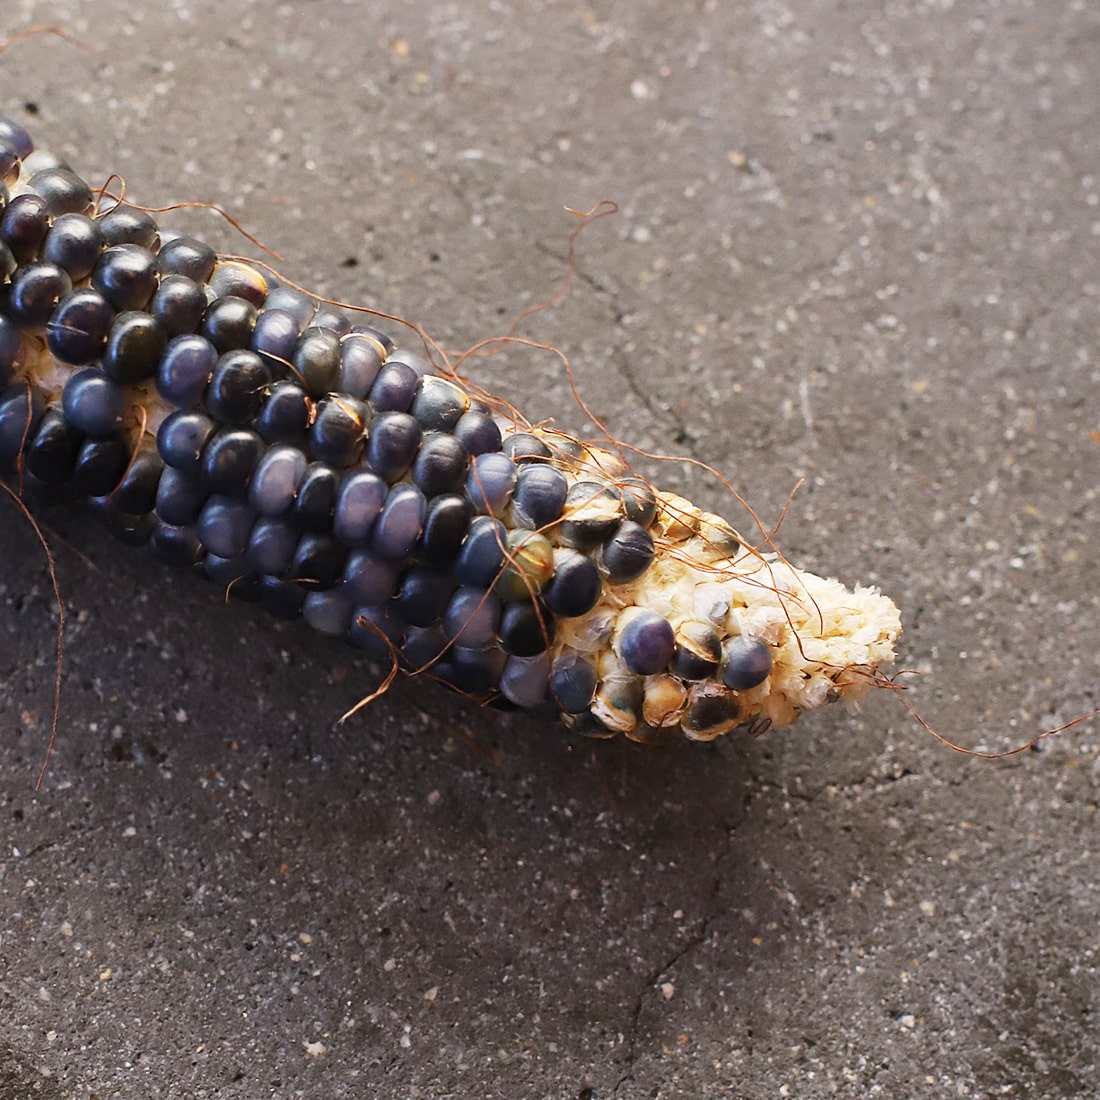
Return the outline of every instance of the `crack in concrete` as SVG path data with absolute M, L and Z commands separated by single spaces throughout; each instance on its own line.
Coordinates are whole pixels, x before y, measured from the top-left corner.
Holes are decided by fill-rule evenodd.
M 688 456 L 698 461 L 703 461 L 696 448 L 696 437 L 691 433 L 686 424 L 672 409 L 659 407 L 646 388 L 640 383 L 631 367 L 628 357 L 617 348 L 614 355 L 615 363 L 631 392 L 654 419 L 667 419 L 674 430 L 669 433 L 671 438 L 686 450 Z M 616 304 L 616 292 L 597 278 L 574 266 L 573 273 L 575 277 L 593 290 L 603 301 L 616 329 L 622 330 L 625 326 L 626 312 Z M 568 255 L 563 255 L 541 242 L 536 242 L 535 249 L 568 267 Z
M 647 996 L 652 993 L 662 976 L 666 976 L 690 954 L 707 941 L 724 880 L 724 865 L 733 853 L 733 834 L 745 818 L 744 814 L 736 823 L 727 823 L 725 827 L 726 847 L 716 861 L 714 878 L 704 912 L 698 921 L 696 930 L 666 959 L 646 976 L 635 998 L 625 1039 L 627 1049 L 624 1071 L 619 1077 L 612 1090 L 612 1097 L 618 1097 L 624 1085 L 633 1080 L 638 1053 L 637 1042 L 641 1015 Z

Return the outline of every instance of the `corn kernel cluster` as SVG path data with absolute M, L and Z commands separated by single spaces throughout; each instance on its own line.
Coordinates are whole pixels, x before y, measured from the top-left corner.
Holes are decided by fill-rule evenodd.
M 222 258 L 200 241 L 170 233 L 139 208 L 95 202 L 92 190 L 64 161 L 40 151 L 17 123 L 0 118 L 0 471 L 31 489 L 87 499 L 118 537 L 216 581 L 236 596 L 356 645 L 370 656 L 438 680 L 479 701 L 556 718 L 583 733 L 655 741 L 677 733 L 705 741 L 755 719 L 783 725 L 808 708 L 867 691 L 872 671 L 891 659 L 900 624 L 897 608 L 873 589 L 848 590 L 747 547 L 728 523 L 632 475 L 614 451 L 587 446 L 564 434 L 520 425 L 381 331 L 284 285 L 252 264 Z

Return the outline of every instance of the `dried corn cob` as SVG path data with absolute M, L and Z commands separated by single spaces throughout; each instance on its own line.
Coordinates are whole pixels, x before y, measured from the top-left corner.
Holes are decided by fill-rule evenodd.
M 753 720 L 781 726 L 826 701 L 861 696 L 892 651 L 901 627 L 897 608 L 873 588 L 846 589 L 749 547 L 726 522 L 632 475 L 620 457 L 553 431 L 532 429 L 380 332 L 190 238 L 168 234 L 145 212 L 124 206 L 99 214 L 90 188 L 64 162 L 38 151 L 18 124 L 0 118 L 0 471 L 25 485 L 55 487 L 90 500 L 117 535 L 191 568 L 279 616 L 300 617 L 323 634 L 345 637 L 368 654 L 433 677 L 476 699 L 554 717 L 583 732 L 655 741 L 675 731 L 705 741 Z

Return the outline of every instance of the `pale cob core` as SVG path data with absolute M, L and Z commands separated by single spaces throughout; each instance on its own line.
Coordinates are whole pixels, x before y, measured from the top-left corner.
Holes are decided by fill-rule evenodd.
M 656 493 L 656 514 L 648 528 L 654 544 L 654 558 L 637 579 L 614 584 L 606 575 L 596 604 L 581 616 L 558 617 L 545 657 L 547 665 L 578 656 L 593 665 L 599 677 L 590 712 L 605 729 L 647 741 L 652 730 L 680 727 L 689 738 L 706 741 L 744 723 L 786 726 L 801 713 L 835 700 L 856 701 L 869 691 L 880 667 L 892 661 L 901 626 L 897 606 L 872 587 L 851 588 L 790 566 L 774 553 L 745 549 L 747 541 L 720 518 L 703 512 L 676 494 Z M 731 640 L 744 639 L 767 647 L 771 670 L 757 686 L 736 691 L 725 685 L 721 669 L 703 679 L 680 679 L 667 669 L 644 677 L 631 669 L 620 646 L 623 631 L 634 617 L 645 611 L 657 613 L 676 631 L 686 624 L 707 624 L 721 639 L 723 650 Z M 502 433 L 526 432 L 543 438 L 555 456 L 551 461 L 570 483 L 598 481 L 611 486 L 629 470 L 612 450 L 588 447 L 563 434 L 501 420 Z M 69 379 L 79 368 L 56 361 L 40 334 L 23 332 L 23 353 L 17 376 L 34 386 L 47 402 L 58 402 Z M 155 440 L 158 427 L 175 410 L 151 381 L 127 387 L 128 423 Z M 559 521 L 540 531 L 556 547 L 569 546 L 562 524 L 574 515 L 567 510 Z M 507 504 L 496 514 L 508 531 L 522 526 Z M 22 177 L 11 188 L 12 197 L 28 189 Z M 575 715 L 561 714 L 567 725 L 578 724 Z

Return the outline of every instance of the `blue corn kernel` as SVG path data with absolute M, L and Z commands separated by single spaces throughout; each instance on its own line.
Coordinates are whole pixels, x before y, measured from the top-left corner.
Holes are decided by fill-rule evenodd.
M 218 363 L 218 353 L 211 343 L 201 335 L 180 335 L 168 341 L 159 364 L 156 376 L 156 387 L 161 396 L 179 408 L 189 408 L 200 403 L 205 395 Z
M 397 481 L 407 471 L 414 461 L 422 439 L 422 430 L 418 421 L 408 413 L 393 411 L 383 411 L 373 419 L 367 443 L 366 460 L 372 470 L 389 482 Z
M 722 678 L 725 685 L 734 690 L 748 690 L 757 686 L 766 680 L 772 669 L 773 661 L 770 647 L 759 640 L 751 640 L 740 634 L 727 643 L 723 657 Z
M 387 499 L 387 484 L 370 470 L 359 469 L 348 472 L 341 482 L 336 500 L 332 526 L 335 534 L 348 546 L 360 546 L 366 544 Z
M 650 610 L 642 610 L 631 617 L 621 632 L 618 641 L 618 646 L 623 662 L 630 671 L 638 675 L 650 675 L 663 671 L 671 660 L 675 651 L 675 638 L 672 626 L 664 617 Z
M 72 375 L 66 382 L 62 396 L 62 405 L 66 419 L 78 430 L 92 437 L 102 438 L 110 436 L 122 426 L 126 409 L 126 394 L 123 387 L 96 368 L 87 368 Z
M 287 513 L 295 500 L 299 486 L 305 474 L 307 463 L 306 456 L 300 449 L 286 445 L 277 445 L 270 448 L 260 461 L 249 485 L 249 500 L 262 516 L 277 517 Z
M 421 535 L 426 511 L 426 500 L 422 492 L 414 486 L 401 483 L 391 489 L 371 533 L 370 544 L 376 554 L 389 560 L 402 560 L 411 556 Z
M 246 551 L 247 562 L 260 572 L 280 576 L 290 567 L 301 534 L 297 527 L 284 518 L 273 518 L 260 516 L 251 530 Z

